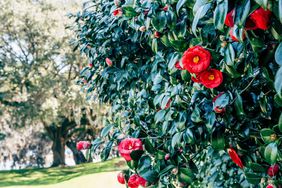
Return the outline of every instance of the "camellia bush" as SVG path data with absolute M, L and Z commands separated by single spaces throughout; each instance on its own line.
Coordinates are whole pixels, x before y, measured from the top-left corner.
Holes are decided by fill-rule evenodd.
M 118 181 L 130 188 L 147 187 L 262 187 L 273 188 L 282 186 L 281 156 L 282 146 L 281 142 L 282 130 L 282 46 L 281 42 L 282 24 L 282 0 L 147 0 L 95 0 L 85 3 L 83 11 L 71 16 L 76 19 L 73 28 L 77 36 L 73 43 L 89 60 L 88 66 L 82 69 L 79 82 L 89 99 L 97 98 L 100 102 L 111 104 L 113 116 L 108 119 L 100 135 L 88 148 L 94 153 L 98 147 L 103 147 L 101 157 L 106 161 L 112 148 L 116 147 L 128 165 L 128 169 L 118 174 Z

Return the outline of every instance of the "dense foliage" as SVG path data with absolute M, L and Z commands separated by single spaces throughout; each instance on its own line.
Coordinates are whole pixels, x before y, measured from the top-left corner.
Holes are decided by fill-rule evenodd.
M 102 151 L 102 157 L 106 159 L 112 146 L 119 144 L 119 152 L 127 161 L 129 170 L 118 176 L 119 183 L 128 183 L 129 187 L 144 186 L 144 178 L 148 187 L 249 187 L 255 185 L 274 187 L 282 184 L 279 169 L 281 159 L 282 111 L 282 72 L 281 63 L 282 0 L 250 0 L 237 1 L 225 0 L 113 0 L 101 0 L 86 3 L 82 12 L 75 15 L 76 46 L 89 58 L 89 65 L 81 71 L 81 84 L 88 96 L 97 95 L 101 102 L 111 103 L 115 116 L 107 122 L 99 138 L 92 142 L 92 152 L 96 149 L 105 137 L 111 138 Z

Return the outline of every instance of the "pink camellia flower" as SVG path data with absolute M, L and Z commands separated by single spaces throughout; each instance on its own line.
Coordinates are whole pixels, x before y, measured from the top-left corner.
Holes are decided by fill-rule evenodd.
M 107 65 L 110 67 L 114 64 L 112 62 L 109 58 L 105 58 L 107 59 L 105 60 Z
M 225 112 L 225 108 L 222 108 L 218 106 L 214 106 L 214 111 L 217 113 L 224 113 Z M 224 94 L 224 92 L 219 93 L 216 97 L 213 98 L 212 102 L 215 103 L 215 102 L 218 98 Z
M 122 16 L 123 13 L 121 8 L 117 8 L 117 9 L 113 11 L 113 15 L 116 16 Z
M 121 171 L 119 174 L 118 172 L 117 179 L 120 184 L 125 184 L 125 180 L 124 175 Z
M 269 167 L 267 172 L 270 177 L 272 177 L 276 175 L 279 171 L 279 165 L 277 164 L 275 164 Z
M 118 150 L 121 156 L 127 161 L 131 161 L 132 159 L 130 155 L 132 151 L 139 150 L 143 150 L 142 141 L 140 139 L 136 138 L 127 138 L 123 140 L 119 143 Z
M 240 158 L 235 150 L 231 148 L 230 148 L 227 150 L 229 155 L 233 162 L 239 166 L 241 168 L 245 167 L 244 166 Z
M 131 188 L 139 188 L 140 184 L 143 188 L 144 187 L 146 186 L 146 180 L 142 177 L 136 174 L 132 174 L 134 175 L 131 175 L 128 181 L 128 187 Z
M 88 141 L 79 141 L 76 145 L 77 150 L 82 151 L 80 150 L 90 149 L 91 145 L 92 144 Z

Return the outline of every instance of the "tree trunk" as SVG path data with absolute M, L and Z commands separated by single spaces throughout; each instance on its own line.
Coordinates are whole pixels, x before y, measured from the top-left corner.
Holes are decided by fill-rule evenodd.
M 56 167 L 61 165 L 65 165 L 65 142 L 63 138 L 59 136 L 56 136 L 55 138 L 54 136 L 52 148 L 53 156 L 53 163 L 51 167 Z
M 66 144 L 68 148 L 72 151 L 74 160 L 76 164 L 86 163 L 87 161 L 84 155 L 80 150 L 79 152 L 76 148 L 76 146 L 75 142 L 71 141 L 67 141 Z

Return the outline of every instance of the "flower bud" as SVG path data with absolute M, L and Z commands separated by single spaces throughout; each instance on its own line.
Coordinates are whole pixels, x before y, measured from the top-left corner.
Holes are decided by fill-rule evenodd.
M 139 29 L 139 31 L 144 32 L 146 31 L 146 26 L 141 26 Z
M 161 37 L 161 33 L 157 31 L 154 32 L 154 37 L 156 38 L 160 38 Z
M 125 180 L 124 175 L 121 171 L 119 174 L 118 172 L 117 179 L 120 184 L 125 184 Z
M 177 168 L 173 168 L 171 172 L 172 174 L 177 175 L 178 173 L 178 169 Z
M 170 156 L 170 154 L 166 154 L 165 156 L 165 160 L 169 160 Z
M 168 11 L 169 6 L 167 4 L 164 8 L 163 6 L 163 11 Z
M 279 165 L 277 164 L 275 164 L 271 166 L 268 168 L 267 174 L 271 177 L 272 177 L 276 175 L 277 175 L 277 174 L 279 171 Z

